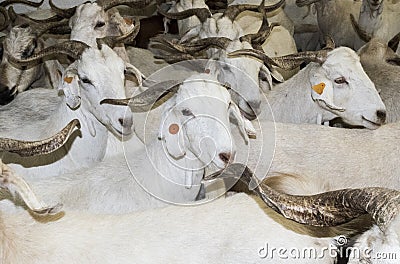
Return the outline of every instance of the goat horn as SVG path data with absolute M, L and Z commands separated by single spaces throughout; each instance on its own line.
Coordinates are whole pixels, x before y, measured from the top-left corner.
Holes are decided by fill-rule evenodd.
M 65 19 L 65 20 L 53 22 L 49 22 L 45 24 L 38 24 L 30 26 L 34 29 L 34 30 L 37 36 L 40 36 L 53 29 L 66 27 L 67 25 L 69 28 L 69 21 Z
M 47 154 L 52 152 L 64 145 L 74 130 L 75 127 L 81 127 L 78 119 L 74 119 L 66 126 L 59 132 L 50 138 L 38 141 L 24 141 L 6 138 L 0 138 L 0 151 L 6 151 L 14 153 L 24 157 L 39 155 Z
M 298 7 L 309 6 L 314 3 L 321 1 L 319 0 L 296 0 L 296 2 L 295 2 Z
M 68 19 L 72 17 L 75 13 L 77 8 L 77 6 L 76 6 L 69 8 L 63 9 L 56 6 L 53 2 L 53 0 L 49 0 L 49 4 L 51 8 L 51 10 L 55 12 L 58 16 L 60 16 L 64 18 L 68 18 Z
M 7 10 L 4 7 L 0 6 L 0 12 L 4 18 L 4 22 L 3 25 L 0 26 L 0 31 L 3 31 L 4 30 L 9 26 L 10 22 L 10 21 Z
M 76 60 L 80 57 L 80 56 L 89 46 L 83 42 L 70 40 L 65 42 L 56 44 L 52 46 L 46 48 L 42 50 L 38 53 L 26 59 L 19 59 L 12 56 L 9 57 L 9 61 L 17 66 L 28 66 L 37 64 L 41 60 L 52 55 L 57 54 L 64 54 L 69 56 Z
M 170 19 L 175 19 L 180 20 L 188 18 L 194 15 L 198 17 L 202 24 L 203 23 L 209 18 L 211 17 L 211 13 L 209 9 L 207 8 L 197 8 L 185 10 L 181 12 L 174 13 L 170 13 L 163 10 L 159 7 L 158 8 L 158 12 L 165 17 L 166 17 Z
M 60 15 L 55 15 L 45 19 L 36 19 L 32 18 L 25 14 L 21 14 L 21 16 L 33 22 L 38 23 L 48 23 L 60 21 L 63 17 L 58 16 Z
M 102 44 L 105 44 L 113 48 L 116 44 L 121 43 L 129 43 L 133 41 L 136 37 L 139 32 L 140 28 L 140 21 L 138 18 L 134 18 L 134 23 L 135 25 L 133 29 L 129 32 L 123 35 L 119 36 L 108 36 L 103 38 L 97 39 L 97 43 L 99 47 L 99 49 Z
M 356 21 L 353 15 L 354 14 L 350 14 L 350 19 L 353 27 L 355 31 L 362 41 L 369 42 L 372 38 L 372 36 L 365 31 L 366 30 L 361 29 L 359 25 Z
M 292 195 L 278 192 L 273 189 L 263 182 L 259 185 L 257 179 L 249 168 L 242 164 L 231 165 L 222 173 L 230 177 L 235 174 L 246 186 L 250 186 L 251 181 L 257 184 L 253 191 L 270 207 L 287 218 L 295 221 L 299 223 L 315 226 L 336 226 L 350 221 L 362 215 L 369 214 L 381 230 L 385 230 L 387 226 L 398 213 L 400 198 L 400 191 L 383 188 L 375 187 L 355 189 L 344 189 L 306 196 L 302 195 Z
M 57 204 L 56 206 L 49 207 L 42 203 L 36 196 L 26 181 L 21 177 L 17 175 L 12 171 L 10 167 L 5 164 L 0 160 L 0 187 L 4 187 L 9 189 L 8 185 L 13 185 L 13 190 L 17 192 L 30 210 L 37 214 L 55 214 L 59 212 L 61 208 L 61 204 Z
M 159 45 L 165 45 L 165 47 L 173 49 L 179 52 L 186 53 L 188 53 L 192 55 L 208 48 L 213 47 L 222 49 L 226 49 L 228 45 L 232 42 L 229 38 L 221 37 L 214 37 L 202 39 L 194 41 L 187 43 L 175 43 L 162 37 L 153 37 L 152 42 L 156 42 L 161 44 Z
M 155 103 L 166 95 L 171 92 L 175 92 L 177 87 L 181 84 L 181 81 L 175 80 L 169 80 L 167 81 L 159 82 L 151 86 L 143 92 L 133 97 L 124 99 L 105 99 L 100 102 L 100 104 L 126 105 L 128 105 L 133 108 L 133 111 L 137 111 L 144 112 L 150 110 Z
M 5 7 L 14 4 L 22 4 L 34 7 L 40 7 L 44 2 L 44 0 L 42 0 L 39 2 L 33 2 L 25 0 L 7 0 L 0 3 L 0 6 Z
M 395 53 L 397 50 L 399 45 L 400 39 L 400 32 L 392 38 L 388 43 L 388 45 Z
M 249 56 L 255 58 L 256 58 L 264 62 L 264 63 L 267 67 L 271 67 L 272 65 L 280 67 L 280 65 L 276 63 L 276 61 L 269 57 L 263 52 L 259 50 L 251 49 L 241 49 L 243 50 L 239 50 L 229 53 L 228 56 L 230 57 Z
M 152 2 L 149 0 L 108 0 L 106 1 L 100 1 L 99 4 L 102 8 L 106 11 L 116 6 L 123 5 L 128 6 L 135 9 L 143 8 L 149 5 Z
M 242 5 L 234 5 L 228 6 L 224 13 L 224 16 L 226 16 L 232 21 L 234 21 L 237 16 L 241 13 L 247 10 L 251 11 L 255 11 L 259 10 L 259 6 L 253 5 L 244 4 Z M 264 7 L 265 12 L 271 12 L 281 7 L 285 2 L 285 0 L 281 0 L 277 3 L 269 6 Z

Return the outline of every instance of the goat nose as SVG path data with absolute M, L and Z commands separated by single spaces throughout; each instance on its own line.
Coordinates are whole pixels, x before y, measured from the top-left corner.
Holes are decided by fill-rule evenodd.
M 118 120 L 122 127 L 126 128 L 130 128 L 132 126 L 133 122 L 132 118 L 119 118 Z
M 251 108 L 256 115 L 260 113 L 261 109 L 260 110 L 261 102 L 260 100 L 255 100 L 257 101 L 248 101 L 248 103 Z
M 219 153 L 219 157 L 225 164 L 229 164 L 232 158 L 232 154 L 229 152 L 221 152 L 223 153 Z
M 377 116 L 379 121 L 381 121 L 381 123 L 384 123 L 386 119 L 386 111 L 384 110 L 378 110 L 376 113 Z

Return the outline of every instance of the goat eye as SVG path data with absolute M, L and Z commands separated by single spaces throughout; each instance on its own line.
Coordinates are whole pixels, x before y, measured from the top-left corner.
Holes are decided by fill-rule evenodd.
M 81 78 L 81 81 L 84 83 L 92 85 L 92 83 L 88 78 L 84 77 L 85 78 Z
M 184 116 L 193 116 L 193 113 L 190 111 L 192 110 L 190 110 L 186 108 L 181 111 Z
M 338 77 L 340 78 L 336 78 L 335 81 L 334 79 L 335 83 L 339 84 L 343 84 L 344 83 L 348 84 L 347 79 L 346 81 L 345 77 Z
M 98 21 L 95 26 L 95 28 L 100 28 L 104 26 L 105 26 L 105 22 L 101 21 Z

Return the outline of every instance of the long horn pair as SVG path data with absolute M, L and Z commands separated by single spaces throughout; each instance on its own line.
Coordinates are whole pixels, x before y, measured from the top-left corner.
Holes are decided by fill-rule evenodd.
M 47 58 L 53 55 L 60 54 L 68 55 L 74 59 L 78 59 L 81 55 L 89 46 L 83 42 L 70 40 L 65 42 L 59 43 L 52 46 L 46 48 L 26 59 L 20 59 L 10 56 L 9 58 L 9 62 L 17 66 L 28 66 L 35 65 Z
M 180 12 L 172 13 L 168 12 L 164 10 L 159 6 L 158 8 L 158 12 L 165 17 L 170 19 L 174 19 L 179 20 L 186 19 L 192 16 L 196 16 L 203 24 L 209 17 L 213 16 L 208 8 L 198 8 L 188 9 Z
M 99 47 L 99 49 L 102 44 L 105 44 L 113 48 L 116 44 L 121 43 L 132 43 L 136 37 L 140 30 L 140 22 L 139 18 L 134 18 L 134 28 L 129 32 L 123 35 L 119 36 L 108 36 L 103 38 L 97 39 L 97 43 Z
M 243 5 L 234 5 L 228 6 L 224 13 L 224 16 L 228 17 L 231 21 L 234 21 L 239 14 L 245 11 L 255 11 L 259 10 L 259 6 L 246 4 L 241 4 Z M 281 0 L 275 4 L 268 6 L 264 6 L 264 8 L 263 8 L 265 12 L 270 12 L 274 11 L 282 6 L 285 2 L 285 0 Z
M 362 215 L 369 214 L 381 230 L 385 230 L 392 220 L 398 213 L 400 201 L 400 191 L 377 187 L 354 189 L 345 189 L 327 192 L 309 196 L 301 195 L 292 195 L 278 192 L 271 188 L 262 181 L 260 185 L 257 179 L 249 168 L 242 164 L 232 164 L 225 169 L 219 177 L 240 177 L 240 181 L 247 186 L 257 185 L 253 190 L 267 205 L 285 217 L 300 223 L 315 226 L 336 226 L 350 221 Z
M 361 29 L 359 25 L 355 19 L 356 18 L 352 15 L 354 14 L 350 14 L 350 19 L 353 27 L 355 31 L 362 41 L 363 40 L 364 42 L 368 42 L 372 39 L 372 35 L 368 34 L 365 30 Z
M 263 52 L 259 50 L 251 49 L 247 49 L 235 51 L 228 54 L 230 57 L 247 56 L 253 57 L 259 59 L 264 62 L 265 65 L 269 67 L 273 65 L 286 70 L 292 70 L 300 66 L 304 62 L 316 62 L 321 64 L 325 62 L 328 52 L 334 48 L 334 44 L 333 40 L 329 37 L 327 37 L 326 42 L 326 46 L 324 49 L 317 51 L 311 51 L 301 52 L 284 56 L 270 58 Z
M 6 138 L 0 138 L 0 151 L 5 151 L 15 153 L 21 156 L 25 157 L 39 155 L 47 154 L 52 152 L 56 150 L 65 144 L 68 139 L 73 132 L 75 127 L 81 127 L 78 119 L 74 119 L 58 133 L 51 137 L 43 140 L 35 141 L 24 141 Z
M 100 102 L 100 104 L 126 105 L 129 105 L 132 109 L 134 111 L 144 112 L 150 110 L 153 105 L 158 101 L 169 93 L 172 92 L 172 93 L 177 91 L 177 87 L 183 82 L 176 80 L 169 80 L 167 81 L 159 82 L 152 85 L 145 91 L 137 95 L 130 98 L 122 99 L 105 99 Z M 146 84 L 143 85 L 146 86 Z

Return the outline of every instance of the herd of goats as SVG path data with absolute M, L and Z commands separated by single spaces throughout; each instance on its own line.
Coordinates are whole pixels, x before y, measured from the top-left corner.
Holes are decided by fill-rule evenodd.
M 400 168 L 399 164 L 400 128 L 400 0 L 394 0 L 176 0 L 100 0 L 67 7 L 69 3 L 20 0 L 2 0 L 0 4 L 0 152 L 0 263 L 305 263 L 400 263 Z M 24 5 L 30 12 L 20 12 Z

